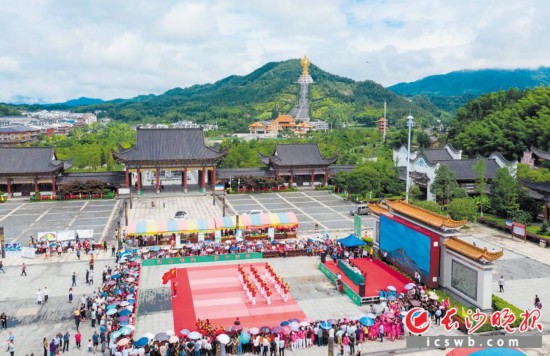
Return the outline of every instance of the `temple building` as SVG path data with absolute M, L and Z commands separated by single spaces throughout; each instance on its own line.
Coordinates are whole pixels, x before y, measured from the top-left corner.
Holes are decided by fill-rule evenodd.
M 532 167 L 538 166 L 542 162 L 546 161 L 550 161 L 550 152 L 548 152 L 538 149 L 532 146 L 530 150 L 524 152 L 522 157 L 521 159 L 521 163 L 526 164 L 527 164 Z
M 0 148 L 0 190 L 7 193 L 9 197 L 16 196 L 29 196 L 34 192 L 39 191 L 43 194 L 55 194 L 58 175 L 71 167 L 72 161 L 66 161 L 58 160 L 52 147 L 11 147 L 9 148 Z
M 426 195 L 427 200 L 434 200 L 435 196 L 430 192 L 430 188 L 436 176 L 436 170 L 442 165 L 446 165 L 454 174 L 458 184 L 461 188 L 465 189 L 467 193 L 475 193 L 477 185 L 477 175 L 473 168 L 480 160 L 486 160 L 486 170 L 485 177 L 488 183 L 495 177 L 499 168 L 507 168 L 512 176 L 516 176 L 517 164 L 516 160 L 512 162 L 507 160 L 498 152 L 493 153 L 488 157 L 481 157 L 470 159 L 462 159 L 462 151 L 454 149 L 451 145 L 447 144 L 442 148 L 437 149 L 411 150 L 410 159 L 410 175 L 412 183 L 418 186 Z M 400 169 L 400 180 L 406 181 L 407 146 L 403 145 L 398 149 L 393 149 L 393 158 L 395 163 Z
M 187 192 L 188 176 L 189 171 L 198 171 L 198 185 L 204 191 L 207 182 L 214 185 L 216 181 L 216 166 L 227 151 L 220 152 L 206 146 L 202 128 L 143 129 L 138 127 L 135 145 L 129 149 L 125 150 L 119 147 L 119 152 L 112 152 L 114 159 L 125 165 L 125 187 L 135 186 L 139 192 L 145 185 L 142 175 L 145 171 L 153 172 L 155 179 L 151 185 L 156 188 L 157 193 L 161 191 L 160 179 L 162 171 L 176 171 L 180 176 L 183 191 Z
M 327 185 L 329 177 L 330 166 L 337 161 L 337 156 L 327 159 L 322 156 L 317 144 L 277 144 L 273 154 L 269 156 L 264 156 L 259 154 L 261 161 L 268 166 L 268 170 L 274 171 L 275 177 L 288 177 L 289 184 L 296 183 L 300 185 L 308 185 L 313 186 L 315 183 Z

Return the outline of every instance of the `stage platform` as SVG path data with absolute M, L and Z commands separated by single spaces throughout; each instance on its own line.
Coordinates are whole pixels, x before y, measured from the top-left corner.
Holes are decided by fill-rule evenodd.
M 262 296 L 257 297 L 256 305 L 252 305 L 246 295 L 238 278 L 237 264 L 183 268 L 177 268 L 177 277 L 171 282 L 176 284 L 177 293 L 172 298 L 174 325 L 175 330 L 189 329 L 194 330 L 196 319 L 209 319 L 212 325 L 226 327 L 233 324 L 234 320 L 239 317 L 242 327 L 276 326 L 282 321 L 292 318 L 302 319 L 306 316 L 291 295 L 285 304 L 280 295 L 273 293 L 270 306 Z M 253 265 L 262 275 L 265 263 L 243 263 L 242 266 L 246 268 Z
M 375 259 L 371 260 L 367 258 L 352 259 L 353 264 L 359 268 L 362 272 L 367 274 L 365 289 L 365 297 L 370 298 L 374 298 L 379 296 L 379 290 L 387 288 L 387 286 L 392 285 L 396 288 L 398 293 L 403 291 L 405 285 L 413 281 L 379 260 Z M 342 277 L 342 281 L 355 292 L 359 294 L 359 287 L 350 280 L 339 268 L 335 262 L 331 261 L 328 261 L 323 264 L 334 273 L 340 273 Z

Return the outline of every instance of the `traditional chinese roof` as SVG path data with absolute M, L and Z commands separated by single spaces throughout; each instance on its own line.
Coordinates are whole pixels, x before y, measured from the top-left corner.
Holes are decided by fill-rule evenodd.
M 534 147 L 531 147 L 531 151 L 532 151 L 534 155 L 538 156 L 538 157 L 546 160 L 550 160 L 550 152 L 546 152 L 538 149 Z
M 381 215 L 383 213 L 389 212 L 389 210 L 385 207 L 383 206 L 379 203 L 368 203 L 367 205 L 371 212 L 377 215 Z
M 444 216 L 436 213 L 402 201 L 386 201 L 386 205 L 392 210 L 431 226 L 441 229 L 457 229 L 467 224 L 468 220 L 463 220 L 457 221 L 452 219 L 448 216 Z
M 503 250 L 497 251 L 488 251 L 486 247 L 482 248 L 469 243 L 460 239 L 456 237 L 451 237 L 443 243 L 447 248 L 473 260 L 484 262 L 491 262 L 495 261 L 503 256 Z
M 262 123 L 258 122 L 254 122 L 253 124 L 249 125 L 249 128 L 257 128 L 264 127 L 264 125 Z
M 290 167 L 297 166 L 329 166 L 337 160 L 338 156 L 328 159 L 323 158 L 317 144 L 277 144 L 274 153 L 270 156 L 264 156 L 260 154 L 259 155 L 262 162 L 269 165 Z
M 180 162 L 185 161 L 208 161 L 213 162 L 223 157 L 226 152 L 219 152 L 205 145 L 203 132 L 202 128 L 180 128 L 158 129 L 145 129 L 137 128 L 136 144 L 128 150 L 121 150 L 117 153 L 113 151 L 113 156 L 118 160 L 124 162 L 147 162 L 170 161 Z
M 5 176 L 9 177 L 23 175 L 57 174 L 57 172 L 70 168 L 72 161 L 65 162 L 56 159 L 55 153 L 53 147 L 12 147 L 8 148 L 0 148 L 0 176 Z
M 486 166 L 485 179 L 492 179 L 496 176 L 498 169 L 502 168 L 498 164 L 495 159 L 489 159 L 481 158 L 479 159 L 471 159 L 453 160 L 439 161 L 440 164 L 448 166 L 450 170 L 454 173 L 457 181 L 472 180 L 476 180 L 478 175 L 474 172 L 473 166 L 481 160 L 486 160 Z
M 426 159 L 430 161 L 432 163 L 438 163 L 436 162 L 442 161 L 453 160 L 453 158 L 450 154 L 447 149 L 443 148 L 441 149 L 426 149 L 422 151 L 422 153 Z
M 285 127 L 295 126 L 295 122 L 293 118 L 289 115 L 279 115 L 277 118 L 272 121 L 272 124 L 276 124 Z

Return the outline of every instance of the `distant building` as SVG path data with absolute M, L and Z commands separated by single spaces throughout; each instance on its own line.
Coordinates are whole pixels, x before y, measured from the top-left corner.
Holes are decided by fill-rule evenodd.
M 315 121 L 310 121 L 309 124 L 313 126 L 315 131 L 325 131 L 325 132 L 329 130 L 329 125 L 327 122 L 319 120 Z
M 2 126 L 0 129 L 0 146 L 7 146 L 21 144 L 33 141 L 37 138 L 40 133 L 40 129 L 35 127 L 25 126 Z
M 522 157 L 521 159 L 521 163 L 526 164 L 527 164 L 532 167 L 534 167 L 538 165 L 537 163 L 541 161 L 550 161 L 550 152 L 545 152 L 547 151 L 540 150 L 532 146 L 530 150 L 524 152 Z
M 496 172 L 501 168 L 508 168 L 511 175 L 515 176 L 517 169 L 517 161 L 511 162 L 507 160 L 498 152 L 493 153 L 488 157 L 480 157 L 472 159 L 462 159 L 462 150 L 456 150 L 448 144 L 440 149 L 425 149 L 421 151 L 411 151 L 410 160 L 410 173 L 411 181 L 426 192 L 427 200 L 434 200 L 435 196 L 430 192 L 430 188 L 435 178 L 437 169 L 442 165 L 446 165 L 453 172 L 460 187 L 466 190 L 467 193 L 474 193 L 477 186 L 477 175 L 472 167 L 481 160 L 486 160 L 486 178 L 489 183 L 496 176 Z M 400 179 L 406 181 L 407 148 L 403 145 L 398 149 L 394 149 L 393 153 L 394 163 L 400 168 Z

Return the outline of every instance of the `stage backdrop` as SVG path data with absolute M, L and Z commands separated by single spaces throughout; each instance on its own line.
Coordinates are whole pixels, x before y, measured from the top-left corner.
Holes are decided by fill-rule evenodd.
M 413 277 L 417 269 L 422 276 L 421 281 L 431 287 L 438 286 L 439 268 L 439 236 L 436 234 L 415 224 L 395 216 L 380 215 L 380 248 L 388 253 L 387 257 L 389 261 L 397 266 Z

